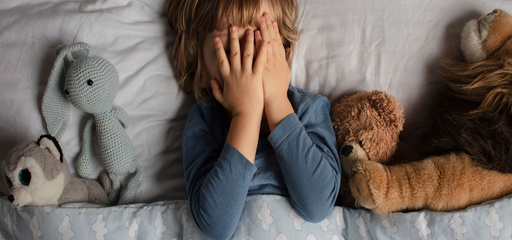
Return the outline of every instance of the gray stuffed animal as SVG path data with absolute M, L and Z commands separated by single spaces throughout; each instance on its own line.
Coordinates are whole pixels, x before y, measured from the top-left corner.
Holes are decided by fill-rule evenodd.
M 73 202 L 87 202 L 96 204 L 107 205 L 110 203 L 106 193 L 110 187 L 110 182 L 105 173 L 100 174 L 99 180 L 102 184 L 95 180 L 78 178 L 70 174 L 70 170 L 57 140 L 49 135 L 43 135 L 36 141 L 21 143 L 12 148 L 2 163 L 2 174 L 9 188 L 10 194 L 7 198 L 17 207 L 21 207 L 25 205 L 35 205 L 39 206 L 48 205 L 58 205 Z
M 83 134 L 83 146 L 76 167 L 77 173 L 83 177 L 87 177 L 92 171 L 91 154 L 92 156 L 91 140 L 94 129 L 98 140 L 102 162 L 112 182 L 112 190 L 109 197 L 111 203 L 126 204 L 133 203 L 140 176 L 140 168 L 134 157 L 134 151 L 132 143 L 124 130 L 128 123 L 128 115 L 123 109 L 112 106 L 118 89 L 119 79 L 117 71 L 113 65 L 105 59 L 95 56 L 95 52 L 91 46 L 85 43 L 80 42 L 57 48 L 58 54 L 51 73 L 48 84 L 43 97 L 42 110 L 48 132 L 60 139 L 67 127 L 69 120 L 69 107 L 70 103 L 77 108 L 93 115 L 86 123 Z M 121 185 L 120 176 L 133 173 L 126 187 L 121 191 Z M 86 52 L 88 56 L 76 56 L 84 52 Z

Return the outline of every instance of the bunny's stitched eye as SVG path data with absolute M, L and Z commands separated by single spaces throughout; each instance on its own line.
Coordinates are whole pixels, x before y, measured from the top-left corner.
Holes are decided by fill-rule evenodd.
M 18 176 L 20 181 L 23 185 L 28 186 L 30 184 L 31 178 L 31 174 L 29 170 L 27 169 L 23 169 L 19 172 L 19 176 Z
M 95 83 L 90 79 L 87 81 L 87 83 L 90 87 L 91 86 Z

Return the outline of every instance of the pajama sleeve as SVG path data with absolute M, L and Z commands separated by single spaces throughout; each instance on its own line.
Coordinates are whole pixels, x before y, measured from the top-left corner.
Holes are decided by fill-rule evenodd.
M 213 239 L 227 239 L 233 234 L 239 221 L 251 181 L 256 169 L 243 155 L 230 145 L 224 143 L 211 132 L 203 113 L 198 105 L 194 105 L 189 114 L 183 135 L 183 158 L 187 191 L 192 214 L 199 228 L 209 237 Z
M 292 202 L 299 214 L 306 220 L 312 222 L 319 222 L 326 218 L 334 206 L 340 185 L 340 168 L 339 158 L 337 154 L 335 137 L 330 118 L 330 104 L 326 98 L 314 94 L 315 98 L 304 98 L 298 102 L 294 107 L 296 113 L 288 116 L 276 127 L 269 137 L 269 141 L 274 149 Z M 291 100 L 295 96 L 289 96 Z

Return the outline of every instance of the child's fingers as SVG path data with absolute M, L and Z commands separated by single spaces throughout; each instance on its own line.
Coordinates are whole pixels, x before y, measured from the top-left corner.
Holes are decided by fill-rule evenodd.
M 214 40 L 214 46 L 215 48 L 218 61 L 218 63 L 221 75 L 223 76 L 227 76 L 230 72 L 230 65 L 226 55 L 226 53 L 223 46 L 221 41 L 219 37 L 215 37 Z
M 258 30 L 257 29 L 254 33 L 255 37 L 255 41 L 256 53 L 260 52 L 259 51 L 260 46 L 262 41 L 261 32 Z
M 229 30 L 230 40 L 230 58 L 231 68 L 238 69 L 240 69 L 241 64 L 240 55 L 240 50 L 238 32 L 238 28 L 235 26 L 230 26 Z
M 275 35 L 279 37 L 280 35 L 278 25 L 276 21 L 273 21 L 272 23 Z
M 280 36 L 278 25 L 276 21 L 272 22 L 274 33 L 276 34 L 277 38 L 274 42 L 273 46 L 274 45 L 275 46 L 274 51 L 277 53 L 281 54 L 285 54 L 285 51 L 284 46 L 281 39 L 281 34 Z
M 268 45 L 269 45 L 268 42 L 264 41 L 260 43 L 261 44 L 257 53 L 257 56 L 254 64 L 253 71 L 253 72 L 259 76 L 260 76 L 263 74 L 263 70 L 267 61 L 268 51 L 270 49 Z
M 271 43 L 270 44 L 269 48 L 272 49 L 271 53 L 279 55 L 281 53 L 281 49 L 283 49 L 282 41 L 281 41 L 279 33 L 276 34 L 277 22 L 273 21 L 270 20 L 270 15 L 267 13 L 265 13 L 267 28 L 267 29 L 269 33 Z
M 262 41 L 265 41 L 269 43 L 271 42 L 271 39 L 269 31 L 266 24 L 266 20 L 265 16 L 261 16 L 263 17 L 260 17 L 260 31 L 262 39 Z M 268 56 L 272 56 L 272 49 L 270 46 L 267 50 L 267 54 Z
M 267 25 L 267 29 L 270 39 L 270 41 L 274 41 L 278 38 L 277 37 L 275 33 L 273 25 L 273 20 L 272 22 L 271 17 L 269 13 L 264 13 L 263 15 L 265 18 L 265 24 Z
M 222 103 L 223 92 L 222 91 L 219 84 L 216 79 L 211 79 L 210 82 L 212 90 L 212 92 L 215 98 L 218 102 Z
M 254 55 L 254 35 L 253 30 L 249 29 L 246 32 L 245 37 L 246 35 L 245 45 L 243 55 L 244 53 L 243 62 L 243 70 L 249 72 L 250 70 L 251 72 Z

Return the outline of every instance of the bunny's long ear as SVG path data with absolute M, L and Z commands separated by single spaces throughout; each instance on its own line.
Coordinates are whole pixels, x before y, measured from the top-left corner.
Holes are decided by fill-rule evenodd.
M 76 51 L 83 50 L 88 51 L 88 55 L 93 55 L 94 51 L 91 46 L 85 43 L 80 42 L 65 46 L 61 46 L 57 48 L 57 57 L 51 72 L 47 86 L 42 99 L 42 112 L 46 127 L 48 133 L 60 140 L 66 129 L 69 122 L 69 113 L 70 105 L 66 97 L 64 87 L 67 70 L 74 59 L 72 53 Z

